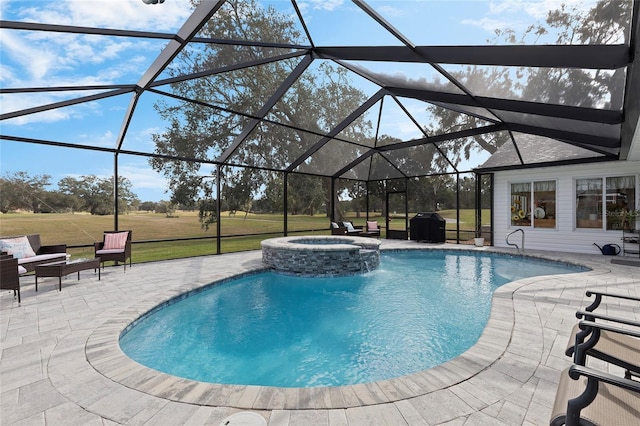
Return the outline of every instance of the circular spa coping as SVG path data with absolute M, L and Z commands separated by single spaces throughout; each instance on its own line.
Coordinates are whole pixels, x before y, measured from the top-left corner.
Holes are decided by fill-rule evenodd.
M 304 276 L 332 276 L 347 275 L 364 272 L 377 268 L 380 261 L 380 241 L 376 239 L 354 236 L 297 236 L 295 237 L 282 237 L 269 239 L 261 241 L 263 262 L 278 272 Z

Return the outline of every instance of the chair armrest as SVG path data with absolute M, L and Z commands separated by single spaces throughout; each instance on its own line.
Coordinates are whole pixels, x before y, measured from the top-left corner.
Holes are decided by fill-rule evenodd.
M 38 254 L 45 254 L 62 253 L 66 253 L 66 244 L 61 244 L 57 245 L 51 245 L 41 246 L 39 250 L 38 249 Z
M 104 246 L 104 242 L 95 242 L 94 244 L 94 248 L 97 252 L 97 250 L 101 250 Z
M 579 319 L 585 319 L 583 320 L 594 322 L 595 319 L 600 319 L 613 322 L 640 327 L 640 322 L 632 320 L 609 316 L 608 315 L 598 314 L 592 312 L 582 311 L 577 311 L 575 316 Z
M 0 261 L 0 288 L 10 290 L 19 290 L 19 280 L 18 263 L 18 259 L 12 257 L 3 257 Z
M 585 293 L 587 297 L 595 296 L 595 300 L 592 304 L 585 308 L 586 311 L 590 312 L 596 309 L 600 305 L 603 296 L 620 299 L 636 301 L 640 302 L 640 298 L 631 296 L 609 293 L 589 290 Z
M 2 265 L 15 265 L 16 271 L 17 274 L 18 259 L 10 255 L 3 255 L 0 259 L 0 263 L 2 263 Z
M 603 323 L 598 323 L 590 321 L 580 321 L 579 326 L 581 330 L 585 330 L 589 328 L 594 328 L 613 332 L 627 335 L 640 338 L 640 331 L 633 330 L 620 328 L 609 324 Z
M 602 382 L 614 385 L 635 392 L 640 392 L 640 383 L 633 380 L 623 378 L 588 367 L 573 364 L 569 370 L 569 376 L 574 380 L 578 380 L 582 376 Z

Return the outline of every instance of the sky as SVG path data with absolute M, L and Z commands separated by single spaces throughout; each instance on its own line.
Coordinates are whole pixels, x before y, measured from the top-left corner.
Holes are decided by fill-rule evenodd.
M 46 32 L 17 31 L 1 28 L 0 33 L 0 88 L 44 87 L 136 83 L 166 44 L 165 41 Z M 367 3 L 416 45 L 482 45 L 494 37 L 496 29 L 512 28 L 523 32 L 528 25 L 544 18 L 548 10 L 559 5 L 560 1 L 502 0 L 394 0 L 384 1 L 372 0 Z M 0 15 L 2 20 L 161 32 L 172 32 L 180 28 L 192 11 L 188 0 L 165 0 L 164 4 L 146 5 L 140 0 L 4 0 L 0 4 Z M 125 95 L 0 121 L 0 133 L 7 136 L 49 140 L 65 143 L 114 148 L 131 95 Z M 67 176 L 78 178 L 90 174 L 105 178 L 113 174 L 114 154 L 0 140 L 0 174 L 6 176 L 22 170 L 32 176 L 46 174 L 51 176 L 52 190 L 59 180 Z M 306 0 L 298 2 L 316 45 L 400 45 L 398 41 L 385 32 L 353 3 L 347 0 Z M 166 179 L 150 168 L 146 156 L 120 155 L 119 174 L 131 182 L 133 191 L 141 201 L 169 200 Z M 163 132 L 164 126 L 152 105 L 159 99 L 150 94 L 141 98 L 123 145 L 126 150 L 152 153 L 155 147 L 150 135 Z M 0 94 L 0 113 L 4 114 L 98 92 L 42 92 L 23 94 Z M 382 71 L 415 78 L 415 71 L 408 65 L 380 65 Z M 417 130 L 395 122 L 396 136 L 409 139 Z M 292 10 L 289 0 L 271 0 L 269 4 L 287 13 Z M 564 0 L 579 7 L 586 7 L 590 4 L 582 0 Z

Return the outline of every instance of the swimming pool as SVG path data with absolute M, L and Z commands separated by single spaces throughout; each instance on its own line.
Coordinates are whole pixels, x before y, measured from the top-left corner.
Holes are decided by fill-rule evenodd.
M 283 387 L 338 386 L 387 379 L 427 369 L 455 357 L 473 345 L 482 332 L 488 318 L 493 291 L 504 283 L 529 276 L 583 271 L 584 269 L 553 262 L 493 254 L 453 251 L 422 251 L 383 252 L 380 269 L 363 275 L 339 278 L 301 278 L 265 273 L 239 278 L 194 294 L 149 313 L 121 334 L 121 347 L 128 356 L 149 367 L 184 378 L 215 383 L 254 384 Z

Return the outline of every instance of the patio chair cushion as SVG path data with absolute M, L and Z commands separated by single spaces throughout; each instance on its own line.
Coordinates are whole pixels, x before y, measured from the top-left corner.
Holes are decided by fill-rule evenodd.
M 331 227 L 334 229 L 338 229 L 339 227 L 339 225 L 335 222 L 331 222 Z
M 19 274 L 23 274 L 27 272 L 27 271 L 23 266 L 19 265 L 18 266 L 18 272 Z
M 97 250 L 96 249 L 95 254 L 99 255 L 100 254 L 121 253 L 123 253 L 125 249 L 123 248 L 119 249 L 113 249 L 101 250 Z
M 379 229 L 377 221 L 368 221 L 366 222 L 367 226 L 367 230 L 377 230 Z
M 128 236 L 128 232 L 119 232 L 115 233 L 104 233 L 104 243 L 103 250 L 124 250 L 125 246 Z
M 3 239 L 0 240 L 0 250 L 12 255 L 16 259 L 32 257 L 36 256 L 36 254 L 31 246 L 30 242 L 26 236 L 22 236 L 22 237 Z

